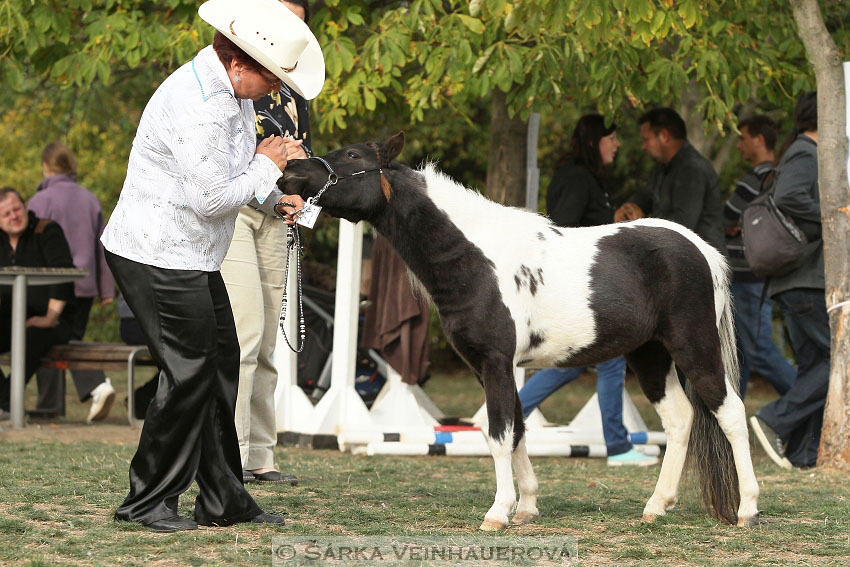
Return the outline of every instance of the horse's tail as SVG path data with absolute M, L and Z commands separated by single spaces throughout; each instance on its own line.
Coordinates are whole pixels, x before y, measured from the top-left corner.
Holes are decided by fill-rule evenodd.
M 700 481 L 702 498 L 705 506 L 718 519 L 734 525 L 737 521 L 737 511 L 740 500 L 739 483 L 731 445 L 715 417 L 695 390 L 691 382 L 686 381 L 685 391 L 694 409 L 694 418 L 689 442 L 688 459 L 691 467 L 697 471 Z M 737 356 L 731 297 L 729 287 L 728 267 L 724 258 L 715 251 L 716 257 L 707 257 L 712 273 L 716 314 L 716 323 L 724 374 L 737 396 L 739 392 L 740 373 Z

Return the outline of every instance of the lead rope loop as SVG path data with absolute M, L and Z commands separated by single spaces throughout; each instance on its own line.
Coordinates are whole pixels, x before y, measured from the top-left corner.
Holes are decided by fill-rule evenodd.
M 284 290 L 282 298 L 279 325 L 284 338 L 290 350 L 296 353 L 300 353 L 303 351 L 306 335 L 306 330 L 302 300 L 303 295 L 302 284 L 302 277 L 301 260 L 302 250 L 300 242 L 300 233 L 296 225 L 289 225 L 287 228 L 287 248 L 284 281 Z M 287 306 L 287 295 L 288 277 L 290 265 L 290 258 L 294 248 L 295 255 L 295 264 L 297 284 L 297 294 L 299 318 L 299 326 L 300 346 L 296 349 L 290 342 L 286 334 L 285 325 Z

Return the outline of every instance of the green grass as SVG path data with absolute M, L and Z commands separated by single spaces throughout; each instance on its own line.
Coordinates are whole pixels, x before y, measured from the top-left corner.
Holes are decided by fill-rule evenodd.
M 278 447 L 277 460 L 283 470 L 298 474 L 300 486 L 252 485 L 250 492 L 265 510 L 284 514 L 288 522 L 284 528 L 244 525 L 165 535 L 151 533 L 140 526 L 110 521 L 128 488 L 127 467 L 135 447 L 124 421 L 122 394 L 109 420 L 114 426 L 79 427 L 87 408 L 69 394 L 67 418 L 32 426 L 26 432 L 0 433 L 0 565 L 127 565 L 131 566 L 272 565 L 271 542 L 275 535 L 475 535 L 495 492 L 495 477 L 491 458 L 355 456 L 334 452 Z M 536 524 L 510 529 L 510 535 L 571 536 L 578 539 L 580 565 L 845 565 L 850 554 L 850 488 L 846 476 L 818 470 L 801 472 L 779 470 L 755 447 L 754 457 L 761 490 L 762 525 L 745 531 L 719 524 L 704 513 L 691 482 L 685 484 L 678 507 L 652 525 L 640 523 L 641 511 L 654 486 L 659 467 L 637 470 L 607 467 L 603 459 L 533 458 L 540 485 L 540 519 Z M 471 416 L 483 400 L 479 386 L 464 372 L 450 376 L 439 374 L 426 385 L 426 391 L 448 415 Z M 541 406 L 548 420 L 567 422 L 593 392 L 592 378 L 586 377 L 558 392 Z M 755 382 L 746 402 L 749 414 L 772 397 L 766 386 Z M 633 397 L 650 429 L 659 427 L 657 418 L 638 393 Z M 180 513 L 191 517 L 195 486 L 180 498 Z M 627 384 L 630 391 L 636 390 L 632 379 Z

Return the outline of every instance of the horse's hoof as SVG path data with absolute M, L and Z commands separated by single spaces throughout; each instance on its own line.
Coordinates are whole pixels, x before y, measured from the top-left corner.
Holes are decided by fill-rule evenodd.
M 647 523 L 654 523 L 658 516 L 654 514 L 646 513 L 645 512 L 642 516 L 642 522 Z
M 520 512 L 513 516 L 511 523 L 514 525 L 520 525 L 532 523 L 536 521 L 539 515 L 526 512 Z
M 497 531 L 502 530 L 506 527 L 506 523 L 498 521 L 493 519 L 485 518 L 479 529 L 482 531 Z
M 755 515 L 747 518 L 739 518 L 737 524 L 738 527 L 749 527 L 758 525 L 760 522 L 760 513 L 756 513 Z

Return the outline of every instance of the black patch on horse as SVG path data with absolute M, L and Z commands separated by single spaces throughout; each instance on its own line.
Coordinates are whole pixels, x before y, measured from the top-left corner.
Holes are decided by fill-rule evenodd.
M 537 332 L 531 332 L 529 336 L 529 348 L 532 349 L 537 347 L 541 345 L 545 341 L 545 337 L 541 334 Z

